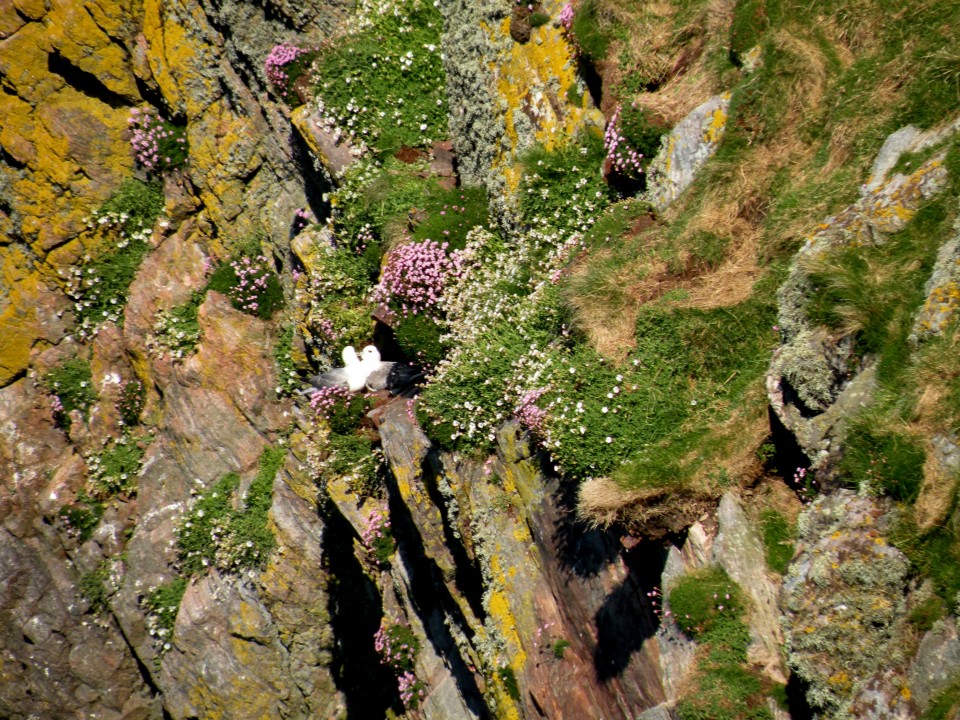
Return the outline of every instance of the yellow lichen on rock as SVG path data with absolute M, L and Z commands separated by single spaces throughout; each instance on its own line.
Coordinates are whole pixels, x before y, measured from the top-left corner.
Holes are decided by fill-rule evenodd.
M 548 23 L 532 30 L 531 41 L 524 43 L 513 42 L 492 67 L 506 130 L 506 146 L 496 162 L 502 169 L 511 190 L 515 190 L 520 180 L 520 170 L 513 165 L 516 153 L 525 145 L 535 141 L 549 149 L 577 134 L 578 130 L 589 125 L 603 128 L 603 117 L 586 99 L 579 107 L 566 101 L 566 90 L 577 83 L 576 62 L 560 28 Z M 485 28 L 495 41 L 502 37 L 510 38 L 510 20 L 508 16 L 499 26 Z M 522 131 L 517 124 L 522 121 L 528 127 Z
M 57 315 L 66 309 L 66 299 L 50 289 L 39 272 L 30 268 L 30 261 L 22 245 L 0 247 L 0 340 L 0 387 L 4 386 L 28 367 L 32 350 L 56 343 L 62 332 L 62 324 Z
M 725 131 L 728 118 L 728 106 L 726 102 L 711 113 L 706 124 L 703 135 L 703 141 L 714 144 L 719 143 Z M 731 94 L 728 92 L 721 95 L 723 101 L 729 101 Z

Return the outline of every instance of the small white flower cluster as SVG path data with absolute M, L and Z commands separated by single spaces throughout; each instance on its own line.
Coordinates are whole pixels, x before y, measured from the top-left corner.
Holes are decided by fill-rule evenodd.
M 104 290 L 96 263 L 91 255 L 84 254 L 79 265 L 71 267 L 68 272 L 61 268 L 57 272 L 66 282 L 65 292 L 73 302 L 75 315 L 80 321 L 76 331 L 82 341 L 95 336 L 104 322 L 121 323 L 124 303 L 120 297 L 104 297 Z M 96 214 L 86 222 L 87 229 L 100 235 L 109 236 L 111 240 L 110 252 L 122 251 L 134 243 L 146 245 L 152 234 L 150 227 L 131 231 L 126 228 L 130 218 L 126 213 L 110 213 Z M 103 307 L 97 316 L 91 314 L 92 308 Z
M 199 343 L 200 335 L 199 327 L 195 321 L 186 320 L 181 314 L 170 311 L 163 311 L 158 314 L 157 319 L 153 327 L 153 333 L 147 337 L 146 344 L 149 354 L 158 359 L 168 355 L 173 361 L 179 361 L 193 353 Z
M 142 462 L 143 451 L 138 444 L 144 441 L 126 432 L 119 437 L 107 441 L 103 450 L 99 453 L 92 453 L 85 456 L 88 473 L 88 485 L 90 494 L 95 497 L 103 498 L 134 489 Z

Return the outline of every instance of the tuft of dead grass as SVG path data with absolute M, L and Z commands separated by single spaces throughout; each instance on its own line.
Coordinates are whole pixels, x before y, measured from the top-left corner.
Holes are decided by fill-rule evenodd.
M 663 489 L 625 490 L 609 478 L 595 478 L 582 483 L 578 495 L 577 513 L 579 517 L 593 527 L 606 528 L 623 524 L 632 534 L 654 539 L 681 532 L 716 504 L 717 496 L 703 496 L 686 489 Z

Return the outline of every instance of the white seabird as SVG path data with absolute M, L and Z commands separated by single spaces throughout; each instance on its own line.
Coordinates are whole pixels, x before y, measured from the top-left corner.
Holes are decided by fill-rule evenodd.
M 353 346 L 346 346 L 342 352 L 344 367 L 333 368 L 327 372 L 309 377 L 308 382 L 316 389 L 328 387 L 342 387 L 354 392 L 362 390 L 366 384 L 367 377 L 370 371 L 370 364 L 364 365 Z
M 367 371 L 365 382 L 366 390 L 375 391 L 387 390 L 392 395 L 397 395 L 409 389 L 425 376 L 423 371 L 416 367 L 396 362 L 382 361 L 379 350 L 374 346 L 370 345 L 363 348 L 361 363 Z

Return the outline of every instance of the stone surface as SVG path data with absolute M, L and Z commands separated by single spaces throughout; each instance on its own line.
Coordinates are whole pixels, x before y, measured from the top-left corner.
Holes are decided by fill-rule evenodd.
M 524 440 L 511 425 L 501 430 L 498 454 L 484 464 L 429 451 L 421 432 L 407 412 L 404 400 L 386 406 L 380 425 L 384 451 L 397 482 L 390 492 L 396 493 L 409 517 L 418 547 L 431 562 L 439 588 L 434 594 L 448 618 L 443 624 L 454 637 L 438 638 L 428 629 L 437 625 L 428 608 L 410 601 L 428 638 L 454 672 L 461 662 L 482 672 L 482 679 L 460 677 L 460 684 L 475 687 L 496 717 L 531 717 L 543 712 L 549 717 L 594 718 L 623 716 L 625 708 L 652 707 L 663 701 L 653 613 L 647 593 L 658 576 L 644 566 L 654 548 L 645 545 L 625 553 L 612 535 L 580 526 L 555 481 L 543 478 Z M 503 687 L 500 667 L 510 667 L 520 687 L 520 702 L 513 700 Z M 429 717 L 442 718 L 452 699 L 425 705 Z M 449 682 L 450 670 L 439 674 L 433 665 L 424 670 L 442 683 Z M 568 643 L 558 658 L 554 647 L 560 639 Z
M 906 127 L 890 136 L 876 159 L 870 180 L 862 188 L 859 200 L 821 223 L 809 234 L 791 266 L 788 278 L 778 291 L 778 326 L 784 343 L 774 353 L 767 379 L 768 396 L 779 421 L 793 434 L 815 470 L 824 469 L 829 473 L 841 445 L 843 417 L 871 400 L 873 381 L 869 363 L 854 367 L 852 339 L 810 325 L 805 310 L 812 289 L 808 274 L 823 254 L 836 247 L 882 244 L 887 236 L 903 229 L 924 202 L 944 189 L 947 177 L 943 163 L 945 151 L 939 150 L 909 174 L 889 173 L 903 152 L 928 147 L 956 131 L 955 125 L 924 133 Z M 928 286 L 928 301 L 918 317 L 914 333 L 924 334 L 951 315 L 953 306 L 952 258 L 955 253 L 948 244 Z
M 725 130 L 731 94 L 726 93 L 711 98 L 696 108 L 675 126 L 665 138 L 660 150 L 647 169 L 647 187 L 645 198 L 660 212 L 674 202 L 693 181 L 697 173 L 716 150 Z
M 861 692 L 871 692 L 871 688 L 896 687 L 882 675 L 908 661 L 910 630 L 905 617 L 908 561 L 900 551 L 887 544 L 883 536 L 885 518 L 883 506 L 868 498 L 858 497 L 846 490 L 818 498 L 799 518 L 798 551 L 785 579 L 781 598 L 788 664 L 808 685 L 807 699 L 816 710 L 838 717 L 853 717 L 851 708 Z M 875 696 L 870 702 L 880 702 Z
M 926 711 L 938 693 L 945 689 L 955 678 L 960 664 L 960 638 L 955 617 L 948 617 L 922 636 L 916 655 L 910 665 L 908 676 L 912 698 L 921 711 Z
M 785 684 L 788 678 L 781 654 L 783 638 L 779 623 L 779 610 L 778 606 L 779 588 L 766 569 L 766 557 L 763 543 L 755 528 L 747 517 L 739 500 L 729 492 L 722 497 L 717 513 L 719 531 L 713 546 L 713 558 L 743 590 L 751 602 L 748 620 L 752 641 L 748 651 L 748 661 L 752 664 L 761 667 L 765 675 L 777 683 Z

